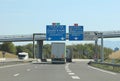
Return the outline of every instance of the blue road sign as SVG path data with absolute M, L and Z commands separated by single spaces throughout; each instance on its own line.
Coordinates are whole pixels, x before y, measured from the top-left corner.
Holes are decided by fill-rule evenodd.
M 51 41 L 62 41 L 66 40 L 66 25 L 47 25 L 46 28 L 46 40 Z
M 75 41 L 79 40 L 83 40 L 83 26 L 69 26 L 69 40 L 77 40 Z

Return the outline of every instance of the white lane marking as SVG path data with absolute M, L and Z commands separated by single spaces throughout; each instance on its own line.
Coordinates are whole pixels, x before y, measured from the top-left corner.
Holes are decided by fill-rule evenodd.
M 115 75 L 117 75 L 117 73 L 112 72 L 104 70 L 97 68 L 90 66 L 88 66 L 88 67 L 99 71 L 110 74 Z
M 65 66 L 65 70 L 69 70 L 69 67 L 70 63 L 67 63 Z
M 26 63 L 24 64 L 19 64 L 11 65 L 1 66 L 0 68 L 5 68 L 17 66 L 27 65 L 31 63 Z
M 67 73 L 70 75 L 75 75 L 75 73 Z
M 69 68 L 70 63 L 68 63 L 67 65 L 66 63 L 65 69 L 67 73 L 68 71 L 68 76 L 69 74 L 72 78 L 73 79 L 80 79 L 80 77 L 76 76 L 75 77 L 75 73 L 72 73 L 72 72 Z
M 31 69 L 27 69 L 27 71 L 31 71 Z
M 73 80 L 74 79 L 80 79 L 80 77 L 76 76 L 71 76 Z
M 16 77 L 20 75 L 20 73 L 16 73 L 18 74 L 15 74 L 12 76 Z

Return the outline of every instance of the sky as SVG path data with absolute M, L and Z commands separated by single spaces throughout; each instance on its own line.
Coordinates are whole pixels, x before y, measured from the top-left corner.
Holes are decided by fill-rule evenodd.
M 73 25 L 74 23 L 78 23 L 79 25 L 83 25 L 85 31 L 107 31 L 120 30 L 120 0 L 0 0 L 0 35 L 4 35 L 23 34 L 44 33 L 46 32 L 46 25 L 49 25 L 54 22 L 58 22 L 63 25 L 65 25 L 68 27 L 69 25 Z
M 66 30 L 68 33 L 68 26 L 70 25 L 74 25 L 74 23 L 78 23 L 80 25 L 84 26 L 84 31 L 119 31 L 120 29 L 120 0 L 0 0 L 0 35 L 10 35 L 25 34 L 42 33 L 46 33 L 46 25 L 50 25 L 54 22 L 58 22 L 62 25 L 66 25 L 67 26 L 67 30 Z

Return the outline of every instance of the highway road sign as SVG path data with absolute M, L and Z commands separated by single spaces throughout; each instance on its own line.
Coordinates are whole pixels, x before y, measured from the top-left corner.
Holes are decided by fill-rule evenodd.
M 77 40 L 75 41 L 79 40 L 83 40 L 83 36 L 84 38 L 83 33 L 83 26 L 69 26 L 69 40 Z
M 51 41 L 62 41 L 66 40 L 66 25 L 47 25 L 46 28 L 46 40 Z

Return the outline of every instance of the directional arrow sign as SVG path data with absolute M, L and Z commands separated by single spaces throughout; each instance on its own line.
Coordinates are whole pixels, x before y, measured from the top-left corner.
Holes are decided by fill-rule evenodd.
M 77 36 L 76 38 L 75 36 L 75 40 L 78 40 Z
M 50 36 L 48 39 L 49 40 L 51 40 Z
M 83 40 L 83 36 L 84 38 L 83 33 L 83 26 L 69 26 L 69 40 Z
M 66 38 L 62 37 L 61 40 L 64 40 Z
M 66 26 L 64 25 L 47 25 L 46 28 L 46 39 L 49 41 L 64 41 L 66 38 Z

